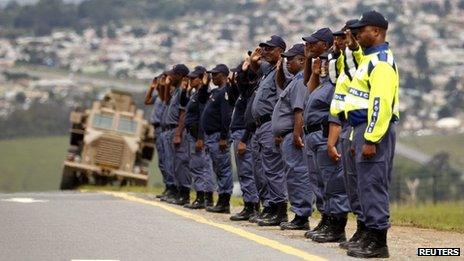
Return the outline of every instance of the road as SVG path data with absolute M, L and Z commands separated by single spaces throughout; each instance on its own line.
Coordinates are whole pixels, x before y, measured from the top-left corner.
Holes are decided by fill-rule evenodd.
M 284 237 L 268 230 L 259 230 L 253 226 L 245 227 L 200 215 L 204 211 L 191 211 L 155 201 L 127 196 L 123 198 L 111 195 L 97 193 L 59 192 L 40 193 L 0 194 L 0 251 L 2 260 L 217 260 L 340 260 L 348 259 L 342 251 L 297 238 Z

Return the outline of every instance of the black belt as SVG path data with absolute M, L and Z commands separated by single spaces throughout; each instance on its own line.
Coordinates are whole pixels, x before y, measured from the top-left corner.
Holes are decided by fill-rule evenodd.
M 272 120 L 272 118 L 271 114 L 265 114 L 267 115 L 259 116 L 257 120 L 256 118 L 256 123 L 258 128 L 263 125 L 263 124 Z
M 198 137 L 198 135 L 199 129 L 197 125 L 191 125 L 186 128 L 187 133 L 188 133 L 193 137 L 197 139 Z
M 307 135 L 314 132 L 321 130 L 322 130 L 322 128 L 321 124 L 318 124 L 310 125 L 309 124 L 305 126 L 304 129 L 305 134 Z

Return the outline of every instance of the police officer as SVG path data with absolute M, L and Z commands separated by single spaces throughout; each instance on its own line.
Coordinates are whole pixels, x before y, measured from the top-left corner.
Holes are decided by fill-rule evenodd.
M 358 188 L 359 198 L 367 232 L 355 246 L 348 248 L 347 255 L 366 258 L 375 257 L 385 258 L 389 256 L 387 241 L 387 231 L 390 226 L 389 219 L 389 186 L 391 179 L 396 138 L 395 131 L 395 126 L 399 118 L 399 78 L 397 65 L 389 45 L 385 40 L 388 27 L 388 22 L 383 15 L 375 11 L 370 11 L 363 14 L 358 23 L 349 27 L 360 30 L 357 39 L 363 49 L 364 55 L 352 80 L 345 101 L 345 110 L 350 125 L 354 128 L 353 139 L 353 145 L 355 156 L 355 166 L 358 176 Z
M 305 52 L 306 62 L 304 72 L 304 83 L 309 85 L 309 80 L 312 73 L 312 64 L 313 60 L 325 52 L 331 47 L 333 40 L 332 32 L 328 27 L 319 29 L 309 36 L 301 38 L 305 41 Z M 318 225 L 311 230 L 305 233 L 305 237 L 309 238 L 321 229 L 327 227 L 329 219 L 323 208 L 323 191 L 324 185 L 320 175 L 317 174 L 316 167 L 314 164 L 315 160 L 315 155 L 313 155 L 313 151 L 307 146 L 305 146 L 308 169 L 310 176 L 312 187 L 312 191 L 316 199 L 316 206 L 322 217 Z M 320 82 L 317 76 L 314 79 L 316 85 Z M 309 138 L 305 135 L 305 139 Z M 307 139 L 305 144 L 308 144 Z
M 244 203 L 244 207 L 242 211 L 230 217 L 230 220 L 237 221 L 249 220 L 252 215 L 256 215 L 259 210 L 259 200 L 257 188 L 255 182 L 253 164 L 253 157 L 250 144 L 250 139 L 244 136 L 246 133 L 246 126 L 245 113 L 248 100 L 252 93 L 256 78 L 256 74 L 249 70 L 245 71 L 242 70 L 243 62 L 233 69 L 233 74 L 228 94 L 230 104 L 234 106 L 230 128 L 235 154 L 235 161 L 237 168 L 237 172 Z M 239 150 L 239 145 L 242 148 Z
M 276 85 L 276 66 L 281 58 L 281 54 L 286 50 L 286 45 L 283 39 L 277 35 L 273 35 L 268 41 L 260 43 L 259 48 L 255 49 L 250 58 L 250 69 L 262 75 L 255 97 L 252 104 L 252 114 L 257 124 L 257 128 L 255 133 L 257 144 L 259 147 L 262 164 L 263 177 L 268 185 L 270 211 L 269 215 L 258 220 L 258 225 L 263 226 L 277 226 L 288 220 L 287 213 L 287 192 L 285 179 L 284 166 L 279 149 L 276 145 L 272 131 L 271 115 L 282 89 Z
M 295 214 L 294 219 L 290 222 L 284 222 L 280 224 L 281 229 L 301 230 L 305 230 L 309 229 L 309 217 L 312 212 L 311 206 L 313 201 L 313 196 L 307 166 L 304 158 L 303 145 L 303 112 L 306 92 L 308 91 L 303 81 L 303 70 L 306 60 L 304 54 L 304 44 L 296 44 L 281 56 L 286 58 L 286 67 L 289 73 L 292 74 L 287 85 L 283 62 L 279 62 L 277 69 L 277 82 L 280 88 L 285 88 L 280 95 L 273 112 L 272 119 L 272 129 L 277 142 L 280 146 L 285 167 L 285 173 L 289 200 L 291 205 L 291 209 Z
M 214 87 L 203 111 L 200 121 L 201 127 L 205 133 L 205 144 L 208 154 L 212 161 L 214 171 L 217 177 L 218 191 L 219 196 L 215 207 L 207 207 L 206 210 L 210 212 L 221 213 L 230 213 L 230 197 L 232 193 L 233 185 L 231 162 L 231 157 L 229 147 L 229 131 L 232 109 L 228 101 L 227 89 L 229 88 L 228 80 L 229 70 L 227 66 L 223 64 L 219 64 L 210 71 Z
M 345 98 L 350 84 L 358 65 L 361 61 L 362 57 L 362 51 L 349 28 L 349 26 L 358 22 L 358 19 L 353 19 L 346 22 L 345 26 L 339 31 L 333 33 L 334 37 L 333 53 L 336 60 L 336 67 L 339 74 L 336 83 L 335 90 L 330 109 L 331 116 L 338 117 L 341 125 L 336 122 L 331 122 L 329 128 L 329 135 L 327 145 L 329 157 L 335 162 L 341 160 L 344 170 L 345 186 L 350 205 L 350 209 L 357 217 L 357 227 L 356 231 L 349 241 L 340 243 L 340 247 L 346 249 L 359 241 L 365 231 L 364 219 L 359 201 L 357 190 L 357 175 L 354 166 L 354 159 L 351 152 L 351 142 L 350 137 L 352 128 L 348 123 L 344 114 L 345 106 Z M 338 146 L 342 151 L 337 150 Z
M 171 82 L 167 82 L 167 76 L 164 72 L 159 81 L 159 89 L 164 91 L 158 93 L 163 94 L 162 98 L 164 110 L 161 119 L 160 126 L 162 130 L 160 137 L 162 142 L 161 141 L 161 145 L 163 153 L 160 157 L 164 163 L 165 175 L 163 179 L 165 183 L 169 188 L 166 194 L 160 197 L 160 201 L 170 201 L 174 200 L 177 196 L 178 192 L 177 185 L 174 175 L 173 156 L 170 149 L 171 145 L 168 141 L 167 137 L 170 131 L 166 122 L 168 113 L 167 109 L 170 103 L 171 99 Z
M 338 118 L 329 117 L 330 105 L 333 97 L 334 89 L 334 80 L 337 76 L 330 76 L 329 66 L 328 53 L 326 52 L 313 62 L 312 73 L 309 82 L 308 89 L 310 93 L 305 109 L 304 115 L 305 119 L 307 139 L 307 145 L 314 155 L 314 160 L 317 173 L 323 182 L 323 187 L 322 194 L 324 202 L 323 208 L 324 214 L 328 216 L 328 221 L 326 226 L 311 236 L 312 240 L 320 243 L 329 242 L 338 242 L 346 240 L 345 232 L 345 228 L 347 221 L 347 213 L 350 211 L 344 183 L 343 169 L 340 161 L 335 162 L 330 159 L 327 152 L 327 139 L 329 130 L 328 127 L 330 121 L 338 121 Z M 315 80 L 316 77 L 320 79 Z
M 257 127 L 256 122 L 252 114 L 252 107 L 254 99 L 256 95 L 257 89 L 259 87 L 258 82 L 262 75 L 256 73 L 249 69 L 251 56 L 252 51 L 248 51 L 247 55 L 242 65 L 242 71 L 247 73 L 251 90 L 250 95 L 247 100 L 247 103 L 244 115 L 244 119 L 246 124 L 245 132 L 241 140 L 237 145 L 237 154 L 244 154 L 248 148 L 251 152 L 253 161 L 253 171 L 255 184 L 258 192 L 259 201 L 263 207 L 261 211 L 253 214 L 249 217 L 249 222 L 253 223 L 257 223 L 259 219 L 267 218 L 271 213 L 271 208 L 269 204 L 269 198 L 270 200 L 268 185 L 262 170 L 262 162 L 260 148 L 255 133 Z
M 169 131 L 166 136 L 168 142 L 167 155 L 174 158 L 172 169 L 177 183 L 178 190 L 178 194 L 176 198 L 167 202 L 179 205 L 189 204 L 191 180 L 189 172 L 189 156 L 188 143 L 184 136 L 186 135 L 182 125 L 185 115 L 185 111 L 180 106 L 180 100 L 182 89 L 187 87 L 188 82 L 184 78 L 189 74 L 189 69 L 183 64 L 177 64 L 170 70 L 166 72 L 167 76 L 167 80 L 174 87 L 172 97 L 169 105 L 167 109 L 166 124 Z
M 189 168 L 193 181 L 193 185 L 196 192 L 196 198 L 191 204 L 187 204 L 183 206 L 192 209 L 201 209 L 213 205 L 213 193 L 215 189 L 211 159 L 206 154 L 204 148 L 204 132 L 201 128 L 200 122 L 200 118 L 208 98 L 208 94 L 209 78 L 205 68 L 201 66 L 196 66 L 193 71 L 188 74 L 189 80 L 189 88 L 181 93 L 181 106 L 185 107 L 185 128 L 187 133 L 186 137 L 189 144 L 190 154 Z
M 151 84 L 145 96 L 145 105 L 153 105 L 152 112 L 150 118 L 150 123 L 154 126 L 155 140 L 155 146 L 157 151 L 158 159 L 158 167 L 162 176 L 165 189 L 160 195 L 156 195 L 156 198 L 160 198 L 165 195 L 170 189 L 168 184 L 166 184 L 166 176 L 163 155 L 164 157 L 164 153 L 162 145 L 162 140 L 163 140 L 161 136 L 162 132 L 161 123 L 163 113 L 166 107 L 163 101 L 164 97 L 164 88 L 159 88 L 160 84 L 159 83 L 162 74 L 153 79 Z

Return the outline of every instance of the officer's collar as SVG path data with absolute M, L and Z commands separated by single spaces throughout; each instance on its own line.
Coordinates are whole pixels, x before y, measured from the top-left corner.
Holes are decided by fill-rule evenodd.
M 304 71 L 305 70 L 300 70 L 299 72 L 294 75 L 294 77 L 298 77 L 303 75 Z
M 390 43 L 386 42 L 384 43 L 367 48 L 364 51 L 364 55 L 368 55 L 382 51 L 385 51 L 389 49 L 389 44 Z
M 211 91 L 215 90 L 219 88 L 219 86 L 212 84 L 214 85 L 210 85 L 209 87 L 209 91 Z

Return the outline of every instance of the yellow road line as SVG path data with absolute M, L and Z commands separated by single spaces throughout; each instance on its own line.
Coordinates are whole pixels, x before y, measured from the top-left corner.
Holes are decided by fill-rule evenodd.
M 132 196 L 126 193 L 118 192 L 103 191 L 102 193 L 127 200 L 135 202 L 154 206 L 159 207 L 170 212 L 175 214 L 195 221 L 199 223 L 205 224 L 224 230 L 260 244 L 274 249 L 290 255 L 295 256 L 304 260 L 325 261 L 326 259 L 309 253 L 293 247 L 288 245 L 283 244 L 277 241 L 269 239 L 265 237 L 257 235 L 240 228 L 225 224 L 217 223 L 206 218 L 202 216 L 185 211 L 159 202 L 146 200 L 138 197 Z

